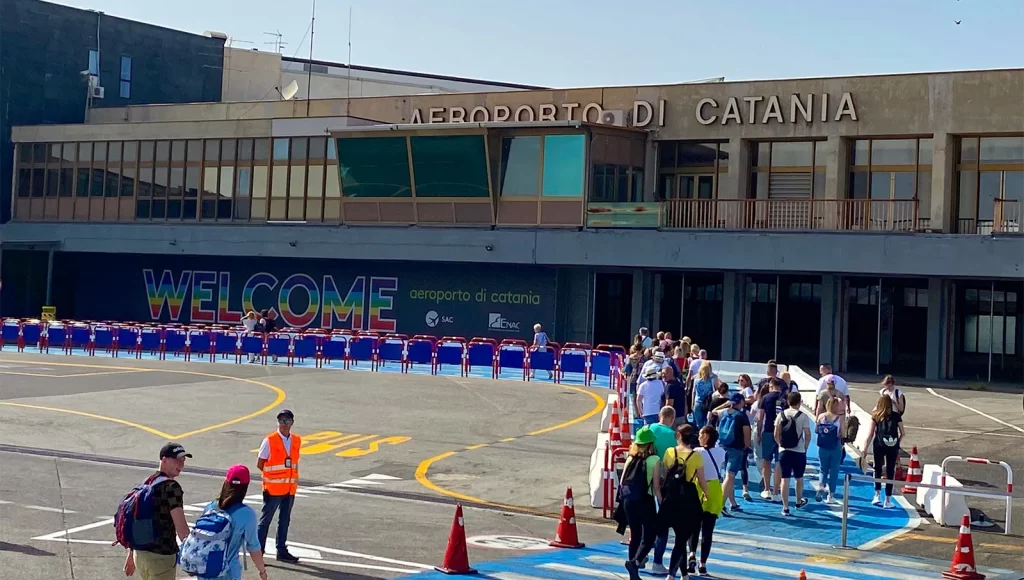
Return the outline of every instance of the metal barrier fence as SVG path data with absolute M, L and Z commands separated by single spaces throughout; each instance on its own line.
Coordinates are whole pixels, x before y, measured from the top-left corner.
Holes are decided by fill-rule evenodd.
M 416 368 L 426 369 L 432 375 L 454 370 L 461 376 L 504 378 L 503 371 L 512 371 L 524 381 L 532 380 L 537 371 L 547 371 L 556 384 L 571 375 L 584 385 L 618 389 L 625 350 L 622 346 L 601 344 L 595 348 L 585 343 L 550 344 L 546 346 L 531 346 L 525 340 L 475 337 L 385 334 L 369 332 L 311 329 L 290 329 L 264 334 L 233 327 L 81 321 L 52 321 L 6 318 L 0 320 L 0 348 L 14 344 L 19 352 L 31 351 L 95 356 L 99 353 L 112 357 L 199 360 L 242 363 L 244 359 L 266 364 L 271 359 L 292 366 L 312 363 L 316 367 L 351 368 L 367 363 L 371 371 L 384 370 L 390 363 L 397 364 L 399 372 L 407 373 Z
M 993 499 L 1005 499 L 1007 503 L 1006 521 L 1004 527 L 1004 534 L 1010 534 L 1011 522 L 1012 493 L 956 486 L 936 485 L 921 483 L 914 483 L 915 488 L 938 489 L 943 493 L 956 494 L 975 497 L 981 497 Z M 841 532 L 841 548 L 848 548 L 847 540 L 849 513 L 850 484 L 853 480 L 866 482 L 899 485 L 904 485 L 906 481 L 874 477 L 865 475 L 846 473 L 844 477 L 844 489 L 842 507 Z

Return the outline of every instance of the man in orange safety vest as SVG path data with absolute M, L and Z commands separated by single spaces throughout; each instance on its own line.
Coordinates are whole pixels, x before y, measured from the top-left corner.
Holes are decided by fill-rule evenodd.
M 291 431 L 294 420 L 294 413 L 286 408 L 277 415 L 278 429 L 264 438 L 258 453 L 257 468 L 262 472 L 263 490 L 263 504 L 258 529 L 258 537 L 261 549 L 265 554 L 267 537 L 275 512 L 279 510 L 278 525 L 276 538 L 277 560 L 281 562 L 295 563 L 300 560 L 288 552 L 286 544 L 291 514 L 298 485 L 298 468 L 301 438 Z

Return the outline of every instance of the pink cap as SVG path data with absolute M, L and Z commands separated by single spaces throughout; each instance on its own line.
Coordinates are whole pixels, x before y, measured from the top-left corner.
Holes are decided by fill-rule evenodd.
M 225 478 L 227 482 L 234 484 L 250 484 L 250 473 L 248 468 L 244 465 L 239 464 L 233 466 L 228 470 Z

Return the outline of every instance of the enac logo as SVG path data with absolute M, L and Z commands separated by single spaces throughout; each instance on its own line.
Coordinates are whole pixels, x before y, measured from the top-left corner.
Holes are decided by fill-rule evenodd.
M 520 329 L 520 323 L 506 319 L 499 313 L 489 313 L 488 322 L 488 328 L 491 330 L 518 332 Z

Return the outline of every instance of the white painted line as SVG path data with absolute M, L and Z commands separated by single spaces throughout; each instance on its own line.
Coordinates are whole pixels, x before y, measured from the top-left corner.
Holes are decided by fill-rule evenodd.
M 770 548 L 763 548 L 753 551 L 744 551 L 725 548 L 715 548 L 711 555 L 710 561 L 716 565 L 730 566 L 731 561 L 721 560 L 716 561 L 715 554 L 723 554 L 736 556 L 741 558 L 745 557 L 758 562 L 771 562 L 785 564 L 792 564 L 793 560 L 773 555 Z M 856 568 L 859 563 L 852 563 L 841 565 L 818 562 L 813 562 L 814 567 L 842 573 L 850 571 L 851 565 Z M 897 571 L 900 567 L 886 569 L 886 580 L 920 580 L 920 575 L 901 573 Z M 870 562 L 874 563 L 873 557 Z
M 0 505 L 8 505 L 14 503 L 9 501 L 4 500 L 0 500 Z
M 46 541 L 51 541 L 63 543 L 74 543 L 98 545 L 110 547 L 113 542 L 106 540 L 92 540 L 86 539 L 64 538 L 33 538 L 33 540 Z
M 351 479 L 341 483 L 352 485 L 352 484 L 373 485 L 383 485 L 379 482 L 371 480 L 357 479 Z
M 759 572 L 775 576 L 781 573 L 786 573 L 791 574 L 793 571 L 783 570 L 773 567 L 734 561 L 720 561 L 715 564 L 717 570 L 720 568 L 730 568 L 749 571 L 747 572 Z M 813 576 L 815 580 L 848 580 L 848 577 L 842 577 L 815 573 Z
M 931 388 L 927 388 L 927 391 L 933 395 L 991 420 L 1013 429 L 1021 433 L 1024 433 L 1024 428 L 1009 423 L 966 405 L 948 397 L 939 394 Z
M 918 426 L 904 425 L 905 429 L 934 431 L 970 435 L 988 436 L 1010 438 L 1017 438 L 1024 439 L 1024 435 L 1019 435 L 1002 433 L 979 431 L 972 431 L 952 429 Z
M 383 480 L 388 481 L 399 480 L 402 478 L 381 474 L 370 474 L 359 479 L 368 480 Z
M 201 513 L 205 511 L 205 507 L 200 507 L 197 505 L 184 505 L 183 510 L 187 512 L 197 512 Z
M 332 483 L 326 485 L 330 487 L 345 488 L 349 488 L 362 489 L 362 487 L 358 485 L 354 485 L 349 483 Z M 352 481 L 359 481 L 357 480 L 349 480 Z
M 407 574 L 415 574 L 420 573 L 420 570 L 382 566 L 354 563 L 326 560 L 316 560 L 317 564 L 362 569 L 374 570 Z
M 537 566 L 537 568 L 548 570 L 569 573 L 579 577 L 583 576 L 613 580 L 621 580 L 625 575 L 618 573 L 608 571 L 591 569 L 573 565 L 554 563 L 547 563 Z
M 45 540 L 61 538 L 68 535 L 105 526 L 113 525 L 114 521 L 114 518 L 105 518 L 107 519 L 65 530 L 62 530 L 49 534 L 32 538 L 34 540 Z
M 324 553 L 357 558 L 380 562 L 400 565 L 427 570 L 433 570 L 434 566 L 393 559 L 354 552 L 289 541 L 286 543 L 301 548 L 317 550 Z M 267 539 L 267 545 L 272 544 L 271 539 Z
M 319 491 L 315 488 L 303 487 L 298 487 L 297 489 L 299 492 L 317 494 L 322 495 L 327 493 L 323 491 Z
M 64 514 L 72 514 L 77 512 L 70 510 L 66 510 L 61 508 L 57 508 L 45 506 L 31 505 L 22 505 L 23 508 L 47 512 L 53 513 Z
M 488 576 L 498 580 L 546 580 L 539 577 L 516 573 L 514 572 L 501 572 L 499 573 L 489 573 Z M 619 558 L 615 561 L 621 565 L 623 560 Z
M 872 550 L 876 547 L 907 532 L 918 528 L 921 524 L 921 519 L 915 507 L 905 498 L 901 495 L 898 495 L 893 498 L 896 504 L 903 508 L 906 512 L 908 516 L 908 523 L 899 529 L 855 547 L 859 550 Z

